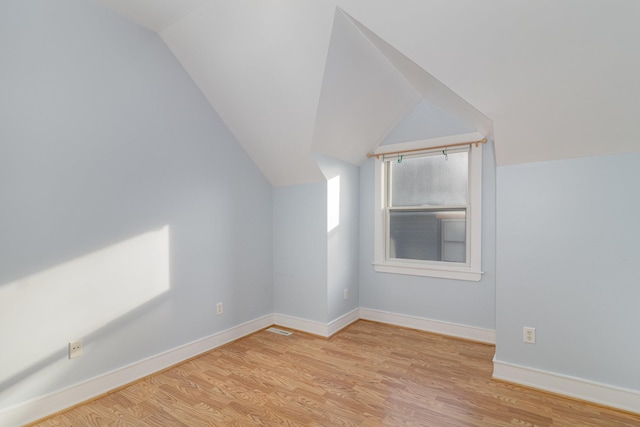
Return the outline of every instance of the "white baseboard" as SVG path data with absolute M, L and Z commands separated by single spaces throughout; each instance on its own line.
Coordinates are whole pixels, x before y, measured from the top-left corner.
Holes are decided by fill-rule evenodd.
M 441 321 L 425 318 L 371 309 L 361 308 L 359 310 L 361 319 L 368 320 L 400 326 L 430 332 L 456 337 L 489 344 L 495 344 L 496 338 L 495 330 Z
M 27 401 L 0 411 L 0 427 L 19 426 L 40 419 L 98 396 L 193 357 L 267 327 L 274 323 L 273 315 L 267 315 L 240 325 L 173 349 L 150 357 L 53 393 Z
M 640 392 L 570 376 L 494 360 L 494 378 L 546 391 L 627 411 L 640 414 Z
M 331 336 L 353 323 L 360 319 L 360 315 L 358 307 L 350 312 L 334 320 L 327 325 L 328 336 Z
M 273 314 L 273 320 L 275 325 L 304 332 L 323 337 L 327 337 L 328 330 L 326 324 L 320 322 L 304 319 L 298 317 L 277 313 Z
M 274 313 L 274 323 L 280 326 L 324 337 L 329 337 L 359 319 L 359 309 L 355 309 L 350 312 L 326 324 L 319 322 L 282 314 Z
M 352 311 L 326 324 L 281 314 L 270 314 L 129 365 L 56 392 L 0 410 L 0 426 L 5 427 L 19 426 L 45 417 L 115 389 L 232 341 L 243 337 L 274 324 L 324 337 L 328 337 L 359 319 L 375 321 L 487 343 L 495 344 L 495 330 L 481 328 L 371 309 L 360 308 Z M 640 414 L 640 392 L 564 375 L 494 360 L 494 378 L 535 388 Z
M 370 320 L 488 343 L 495 343 L 495 331 L 486 329 L 369 309 L 360 308 L 352 311 L 328 323 L 323 323 L 277 313 L 264 316 L 229 329 L 148 358 L 47 395 L 0 410 L 0 426 L 19 426 L 45 417 L 101 395 L 227 343 L 245 336 L 274 324 L 324 337 L 329 337 L 350 324 L 360 319 Z

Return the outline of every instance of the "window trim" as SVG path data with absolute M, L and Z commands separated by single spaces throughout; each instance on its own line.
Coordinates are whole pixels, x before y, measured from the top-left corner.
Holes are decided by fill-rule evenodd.
M 386 192 L 384 155 L 404 150 L 421 149 L 428 150 L 432 147 L 481 139 L 485 136 L 477 133 L 460 135 L 416 141 L 379 147 L 374 153 L 379 155 L 375 161 L 375 206 L 374 227 L 375 231 L 374 242 L 374 268 L 376 272 L 443 278 L 471 281 L 480 281 L 483 273 L 481 269 L 482 223 L 482 148 L 483 144 L 471 145 L 469 152 L 469 198 L 467 212 L 469 217 L 468 226 L 468 250 L 469 258 L 466 263 L 459 265 L 453 263 L 416 261 L 395 259 L 391 260 L 386 258 L 387 244 L 387 208 L 385 204 Z

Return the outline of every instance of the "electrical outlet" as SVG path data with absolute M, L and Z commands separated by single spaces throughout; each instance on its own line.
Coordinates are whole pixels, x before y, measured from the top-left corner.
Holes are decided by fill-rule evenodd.
M 536 340 L 536 332 L 535 328 L 529 327 L 523 327 L 523 342 L 531 344 L 535 344 Z
M 348 299 L 348 289 L 344 289 L 343 294 L 343 296 L 345 300 Z
M 220 302 L 216 304 L 216 314 L 219 315 L 223 314 L 223 304 L 224 303 Z
M 79 341 L 71 342 L 69 344 L 69 359 L 80 357 L 83 355 L 83 349 L 82 340 L 77 340 Z

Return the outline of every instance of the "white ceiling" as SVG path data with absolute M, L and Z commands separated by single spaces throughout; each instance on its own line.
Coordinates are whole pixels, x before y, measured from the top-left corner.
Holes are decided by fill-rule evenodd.
M 313 151 L 358 164 L 362 162 L 368 152 L 380 143 L 393 129 L 396 125 L 414 109 L 421 99 L 420 95 L 396 68 L 386 60 L 380 51 L 373 46 L 370 42 L 343 12 L 336 10 L 325 67 L 323 81 L 315 123 L 312 147 Z
M 126 17 L 153 31 L 158 33 L 181 19 L 191 12 L 205 4 L 211 0 L 96 0 L 114 11 Z
M 315 125 L 312 150 L 359 165 L 369 152 L 382 143 L 389 134 L 406 118 L 415 112 L 417 105 L 427 103 L 431 106 L 430 113 L 436 111 L 439 118 L 455 118 L 456 125 L 463 124 L 488 136 L 492 136 L 492 122 L 428 73 L 355 20 L 338 9 L 335 16 L 326 62 L 323 83 Z
M 323 177 L 310 153 L 315 151 L 353 162 L 376 145 L 423 99 L 484 134 L 494 133 L 498 165 L 640 150 L 640 18 L 640 2 L 631 0 L 387 0 L 99 0 L 104 4 L 160 35 L 267 178 L 276 186 L 318 180 Z
M 202 91 L 232 132 L 267 178 L 274 186 L 322 180 L 323 175 L 311 155 L 311 141 L 335 7 L 331 2 L 287 0 L 282 1 L 232 0 L 212 0 L 159 33 L 162 38 Z

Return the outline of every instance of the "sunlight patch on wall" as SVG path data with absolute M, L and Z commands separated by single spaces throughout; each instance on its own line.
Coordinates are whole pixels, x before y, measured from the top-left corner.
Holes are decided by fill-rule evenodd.
M 169 254 L 169 225 L 160 229 L 146 233 L 7 284 L 0 285 L 0 311 L 3 320 L 0 324 L 0 342 L 11 347 L 11 351 L 5 351 L 0 354 L 0 383 L 35 365 L 44 358 L 65 348 L 68 342 L 84 337 L 165 292 L 170 288 Z
M 327 181 L 327 212 L 328 232 L 330 232 L 339 225 L 340 219 L 340 175 L 332 178 Z

